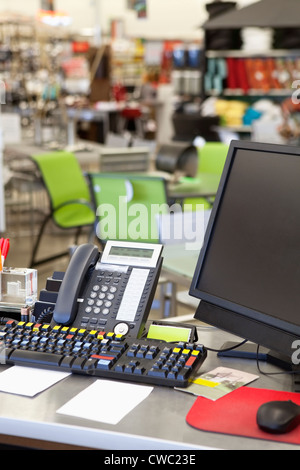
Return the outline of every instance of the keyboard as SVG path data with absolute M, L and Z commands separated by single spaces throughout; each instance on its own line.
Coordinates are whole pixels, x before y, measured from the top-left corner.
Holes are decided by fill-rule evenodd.
M 172 343 L 151 339 L 142 338 L 136 339 L 108 332 L 97 330 L 89 330 L 55 325 L 18 322 L 12 320 L 6 322 L 0 329 L 0 348 L 6 353 L 1 362 L 10 365 L 20 365 L 50 369 L 97 377 L 131 381 L 140 383 L 173 387 L 187 387 L 190 380 L 196 373 L 207 356 L 207 351 L 202 344 L 181 342 Z

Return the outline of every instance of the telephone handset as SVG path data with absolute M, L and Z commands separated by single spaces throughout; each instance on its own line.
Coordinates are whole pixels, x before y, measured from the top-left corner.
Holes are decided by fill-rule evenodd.
M 156 244 L 108 241 L 101 256 L 96 246 L 89 244 L 79 246 L 73 255 L 62 282 L 53 314 L 53 323 L 61 325 L 89 329 L 101 330 L 138 338 L 142 335 L 152 304 L 162 264 L 162 245 Z

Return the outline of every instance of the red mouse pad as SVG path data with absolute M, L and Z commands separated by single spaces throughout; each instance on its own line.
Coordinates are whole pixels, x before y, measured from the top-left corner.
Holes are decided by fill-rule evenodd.
M 288 433 L 280 434 L 273 434 L 262 431 L 258 426 L 256 420 L 256 415 L 259 407 L 263 404 L 270 401 L 291 400 L 300 406 L 300 394 L 296 393 L 244 387 L 238 389 L 215 401 L 202 397 L 198 397 L 187 415 L 186 420 L 189 425 L 203 431 L 262 439 L 293 444 L 300 444 L 300 425 Z

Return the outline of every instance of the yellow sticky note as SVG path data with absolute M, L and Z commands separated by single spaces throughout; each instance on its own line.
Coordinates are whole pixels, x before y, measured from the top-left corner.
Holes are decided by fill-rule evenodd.
M 148 331 L 147 338 L 152 339 L 156 339 L 165 341 L 170 342 L 177 342 L 182 341 L 187 342 L 190 338 L 191 331 L 189 328 L 181 327 L 176 327 L 165 325 L 151 324 Z
M 220 383 L 214 382 L 204 379 L 199 378 L 194 380 L 193 379 L 193 383 L 200 385 L 201 385 L 213 388 L 219 385 L 220 385 Z

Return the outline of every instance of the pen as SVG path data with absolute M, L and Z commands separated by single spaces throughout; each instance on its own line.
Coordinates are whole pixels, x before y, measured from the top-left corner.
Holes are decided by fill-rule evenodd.
M 9 239 L 5 239 L 3 243 L 3 247 L 1 247 L 1 251 L 2 255 L 4 258 L 5 259 L 6 259 L 9 251 L 10 245 L 10 241 Z
M 4 239 L 3 236 L 0 240 L 0 244 L 1 258 L 1 272 L 3 269 L 3 267 L 5 259 L 3 255 L 3 247 L 4 243 Z

